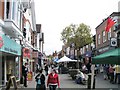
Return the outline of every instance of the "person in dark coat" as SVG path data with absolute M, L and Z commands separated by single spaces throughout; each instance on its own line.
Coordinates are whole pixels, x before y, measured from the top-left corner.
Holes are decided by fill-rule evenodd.
M 49 65 L 45 65 L 45 67 L 46 77 L 48 74 L 48 69 L 49 71 L 48 66 Z
M 46 90 L 45 81 L 45 77 L 43 73 L 42 75 L 42 71 L 44 70 L 39 70 L 39 72 L 36 76 L 35 79 L 37 84 L 36 85 L 36 90 Z
M 27 87 L 27 75 L 28 71 L 27 64 L 26 62 L 25 65 L 22 66 L 22 72 L 24 79 L 24 87 Z

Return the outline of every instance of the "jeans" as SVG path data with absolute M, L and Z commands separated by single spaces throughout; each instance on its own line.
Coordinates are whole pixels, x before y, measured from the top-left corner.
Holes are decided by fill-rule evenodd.
M 36 90 L 46 90 L 46 88 L 44 84 L 37 84 L 36 86 Z
M 56 90 L 57 85 L 49 85 L 49 89 L 52 90 Z
M 27 75 L 24 75 L 24 86 L 27 87 Z
M 113 83 L 114 81 L 114 73 L 110 73 L 110 82 Z
M 117 81 L 117 77 L 118 79 L 118 83 L 120 83 L 120 73 L 116 73 L 115 78 L 115 84 Z

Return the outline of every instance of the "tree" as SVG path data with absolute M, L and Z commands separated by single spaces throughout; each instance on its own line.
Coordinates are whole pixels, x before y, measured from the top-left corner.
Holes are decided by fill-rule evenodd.
M 64 28 L 61 34 L 61 40 L 67 44 L 68 46 L 72 46 L 70 45 L 74 43 L 76 49 L 77 49 L 84 46 L 85 45 L 91 43 L 93 41 L 92 38 L 92 34 L 90 33 L 91 31 L 90 27 L 86 25 L 83 23 L 82 23 L 78 25 L 72 24 L 66 27 L 65 26 L 65 30 Z
M 73 40 L 73 38 L 75 34 L 74 32 L 75 32 L 74 28 L 75 30 L 75 25 L 71 24 L 70 26 L 65 27 L 65 30 L 64 28 L 61 34 L 62 35 L 61 40 L 65 43 L 67 43 L 67 45 L 70 45 Z

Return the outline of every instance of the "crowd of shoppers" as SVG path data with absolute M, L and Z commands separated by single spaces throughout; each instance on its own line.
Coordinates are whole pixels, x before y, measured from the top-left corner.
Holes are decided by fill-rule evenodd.
M 51 72 L 48 73 L 49 69 L 49 67 L 46 63 L 44 68 L 45 69 L 40 68 L 38 71 L 35 77 L 36 83 L 36 90 L 46 90 L 46 86 L 47 88 L 48 86 L 49 90 L 56 90 L 57 87 L 60 88 L 60 85 L 59 76 L 56 71 L 55 66 L 53 65 L 49 66 L 51 67 Z M 104 78 L 105 80 L 109 80 L 112 84 L 116 83 L 120 84 L 120 65 L 115 65 L 106 64 L 102 65 L 95 65 L 95 74 L 104 73 Z M 91 73 L 91 69 L 90 66 L 92 65 L 88 64 L 90 65 L 82 63 L 81 65 L 81 69 L 80 76 L 84 77 L 82 78 L 80 78 L 78 77 L 79 80 L 82 81 L 83 85 L 85 82 L 84 82 L 86 79 L 85 75 L 89 73 Z M 27 75 L 28 71 L 27 64 L 26 62 L 24 66 L 23 64 L 22 70 L 24 71 L 22 71 L 24 79 L 24 86 L 27 87 Z M 45 82 L 45 75 L 48 77 L 47 80 L 47 82 Z M 43 71 L 44 70 L 45 72 L 45 74 L 44 76 Z M 75 82 L 79 83 L 78 81 Z
M 106 64 L 108 65 L 103 65 L 104 71 L 104 79 L 107 80 L 107 79 L 111 81 L 109 82 L 113 84 L 116 83 L 120 84 L 120 65 L 110 65 Z

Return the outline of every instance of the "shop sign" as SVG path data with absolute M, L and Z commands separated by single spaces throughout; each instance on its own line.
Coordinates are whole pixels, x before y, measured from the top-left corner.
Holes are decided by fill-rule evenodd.
M 98 50 L 100 52 L 104 52 L 110 49 L 108 48 L 110 47 L 105 47 Z
M 32 58 L 38 58 L 38 52 L 34 52 L 33 50 L 32 54 Z
M 85 57 L 91 57 L 91 53 L 93 53 L 91 51 L 87 51 L 84 56 Z
M 3 45 L 3 40 L 1 36 L 0 37 L 0 49 Z
M 0 35 L 0 51 L 2 51 L 8 53 L 9 53 L 17 55 L 21 55 L 21 45 L 20 45 L 14 41 L 10 39 L 6 36 L 4 35 Z
M 29 48 L 23 48 L 23 56 L 29 58 L 29 60 L 31 55 L 30 54 L 31 52 Z

